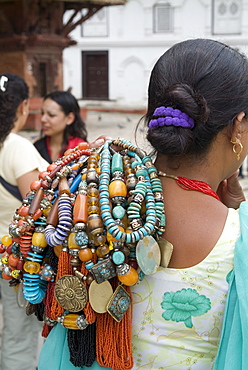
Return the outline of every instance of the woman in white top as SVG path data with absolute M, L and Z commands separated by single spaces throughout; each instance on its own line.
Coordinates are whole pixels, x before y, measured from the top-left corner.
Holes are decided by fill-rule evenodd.
M 48 164 L 39 154 L 30 141 L 18 135 L 18 131 L 24 127 L 29 113 L 29 90 L 27 85 L 22 78 L 14 74 L 7 73 L 0 76 L 0 174 L 2 182 L 0 184 L 0 236 L 8 234 L 8 226 L 13 216 L 15 209 L 19 207 L 21 203 L 20 198 L 24 198 L 26 194 L 30 189 L 29 186 L 32 181 L 37 179 L 38 173 L 46 169 Z M 19 370 L 35 369 L 35 364 L 37 353 L 38 336 L 41 329 L 36 317 L 31 318 L 26 315 L 25 309 L 21 309 L 17 304 L 17 295 L 14 289 L 8 287 L 8 281 L 0 278 L 3 312 L 3 329 L 1 357 L 1 369 L 6 370 L 10 370 L 18 367 Z M 8 189 L 14 189 L 17 194 L 19 193 L 19 199 L 14 196 Z

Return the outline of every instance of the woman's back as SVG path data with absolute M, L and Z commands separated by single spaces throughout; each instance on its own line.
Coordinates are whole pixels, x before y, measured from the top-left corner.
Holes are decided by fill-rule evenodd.
M 227 217 L 219 236 L 213 246 L 211 234 L 208 230 L 215 229 L 216 218 L 214 216 L 210 221 L 208 215 L 198 222 L 203 215 L 198 213 L 196 207 L 191 207 L 191 211 L 184 208 L 186 204 L 184 203 L 175 208 L 179 210 L 177 220 L 171 219 L 168 213 L 168 223 L 175 221 L 174 234 L 167 233 L 169 241 L 174 241 L 179 244 L 174 246 L 175 259 L 172 257 L 169 267 L 160 267 L 154 275 L 147 276 L 138 284 L 132 288 L 134 306 L 133 333 L 134 369 L 142 368 L 145 364 L 147 369 L 152 368 L 187 369 L 194 365 L 193 369 L 206 370 L 211 369 L 216 355 L 219 342 L 228 287 L 227 281 L 229 273 L 233 268 L 234 245 L 240 233 L 238 210 L 229 209 Z M 192 230 L 198 226 L 202 229 L 197 231 L 198 235 L 202 230 L 202 237 L 192 239 Z M 208 197 L 200 193 L 198 197 Z M 185 262 L 180 256 L 185 255 Z M 205 226 L 200 226 L 205 220 Z M 191 212 L 195 212 L 193 218 Z M 165 250 L 161 250 L 162 255 Z

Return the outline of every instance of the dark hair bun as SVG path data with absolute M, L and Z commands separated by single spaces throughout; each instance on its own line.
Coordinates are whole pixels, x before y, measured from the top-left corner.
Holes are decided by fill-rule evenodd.
M 192 87 L 187 84 L 180 83 L 182 84 L 178 84 L 170 85 L 165 91 L 165 96 L 164 94 L 165 102 L 165 106 L 171 106 L 174 108 L 180 109 L 183 113 L 187 113 L 195 122 L 195 124 L 200 123 L 204 123 L 208 120 L 210 110 L 207 105 L 205 98 L 199 93 L 195 91 Z

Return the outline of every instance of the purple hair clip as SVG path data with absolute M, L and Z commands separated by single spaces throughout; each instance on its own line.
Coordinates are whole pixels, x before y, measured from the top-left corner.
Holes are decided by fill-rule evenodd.
M 186 128 L 190 128 L 190 129 L 194 127 L 194 120 L 185 113 L 181 112 L 179 109 L 175 109 L 171 107 L 166 107 L 163 106 L 156 108 L 153 114 L 153 116 L 161 116 L 150 120 L 149 125 L 149 129 L 159 126 L 173 126 L 178 127 L 178 126 Z

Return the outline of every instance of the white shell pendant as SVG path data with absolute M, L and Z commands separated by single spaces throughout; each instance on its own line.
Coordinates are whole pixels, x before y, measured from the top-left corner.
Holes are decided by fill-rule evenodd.
M 137 243 L 136 250 L 136 258 L 139 266 L 142 271 L 145 275 L 149 275 L 154 274 L 157 270 L 160 264 L 161 258 L 161 254 L 159 246 L 155 239 L 151 236 L 146 236 L 141 240 Z
M 169 264 L 173 251 L 173 245 L 169 242 L 163 238 L 161 237 L 158 238 L 158 243 L 160 248 L 161 254 L 161 261 L 160 265 L 165 268 L 167 268 Z
M 90 285 L 88 293 L 89 297 L 89 301 L 91 305 L 93 310 L 98 313 L 103 313 L 107 312 L 107 305 L 110 299 L 113 294 L 113 290 L 111 285 L 108 280 L 105 281 L 99 284 L 94 280 Z

